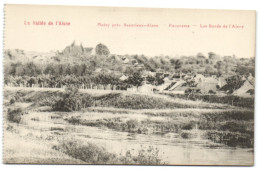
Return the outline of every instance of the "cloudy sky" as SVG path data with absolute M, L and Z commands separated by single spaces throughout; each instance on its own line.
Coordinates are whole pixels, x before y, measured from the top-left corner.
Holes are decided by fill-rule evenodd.
M 179 55 L 194 55 L 200 52 L 206 54 L 211 51 L 221 55 L 235 55 L 239 57 L 251 57 L 255 56 L 255 11 L 200 10 L 166 9 L 126 8 L 83 7 L 53 6 L 32 6 L 6 5 L 5 10 L 5 49 L 23 49 L 29 51 L 33 51 L 46 52 L 52 50 L 61 50 L 72 43 L 75 40 L 78 44 L 82 43 L 84 47 L 95 47 L 99 42 L 107 45 L 111 52 L 117 54 L 144 54 L 149 56 L 160 55 L 178 56 Z M 61 21 L 71 24 L 68 26 L 56 25 L 56 21 Z M 46 25 L 34 25 L 32 21 L 44 21 Z M 136 27 L 135 24 L 140 25 L 145 25 L 150 24 L 158 27 Z M 133 27 L 127 27 L 123 24 L 134 25 Z M 176 25 L 181 27 L 169 27 L 170 24 L 176 26 Z M 53 25 L 48 25 L 49 21 L 53 22 Z M 217 27 L 209 28 L 209 24 Z M 225 24 L 228 28 L 222 28 Z M 240 27 L 232 28 L 233 25 Z M 111 27 L 113 23 L 116 27 Z M 205 26 L 202 29 L 201 25 Z

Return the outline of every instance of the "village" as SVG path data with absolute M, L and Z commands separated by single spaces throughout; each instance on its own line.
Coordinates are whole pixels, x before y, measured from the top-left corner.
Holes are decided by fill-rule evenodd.
M 158 92 L 176 94 L 187 94 L 191 93 L 204 94 L 211 94 L 222 95 L 231 94 L 236 95 L 242 97 L 248 97 L 253 96 L 254 92 L 254 78 L 251 74 L 247 77 L 243 76 L 242 78 L 243 84 L 239 88 L 232 91 L 234 88 L 228 85 L 225 77 L 207 76 L 200 74 L 188 74 L 174 73 L 176 74 L 163 73 L 145 72 L 142 76 L 144 80 L 140 87 L 135 87 L 127 88 L 127 91 L 131 91 L 145 93 L 154 93 Z M 163 84 L 157 86 L 150 84 L 146 79 L 150 77 L 158 77 L 163 78 Z M 127 76 L 123 75 L 119 80 L 127 80 Z
M 235 56 L 226 56 L 222 57 L 212 52 L 208 52 L 208 57 L 199 52 L 196 56 L 184 56 L 175 59 L 168 56 L 154 57 L 149 58 L 143 55 L 123 55 L 111 54 L 108 48 L 103 44 L 98 44 L 96 48 L 84 47 L 82 45 L 76 45 L 74 41 L 73 43 L 60 52 L 42 54 L 25 52 L 21 50 L 6 51 L 6 63 L 10 65 L 5 72 L 5 86 L 10 87 L 51 88 L 65 88 L 69 86 L 74 86 L 80 89 L 114 90 L 143 93 L 189 94 L 218 95 L 233 95 L 241 97 L 254 97 L 254 75 L 251 73 L 254 68 L 253 59 L 236 58 Z M 23 60 L 18 59 L 23 58 Z
M 237 89 L 233 87 L 229 84 L 227 82 L 228 77 L 207 76 L 202 74 L 195 74 L 187 73 L 189 74 L 177 73 L 174 74 L 158 72 L 144 71 L 141 75 L 141 79 L 139 85 L 135 86 L 128 83 L 129 77 L 130 76 L 122 75 L 119 79 L 117 83 L 113 84 L 106 80 L 105 81 L 109 83 L 88 82 L 84 81 L 73 82 L 72 84 L 80 89 L 112 90 L 125 90 L 129 92 L 152 93 L 158 93 L 181 94 L 198 94 L 221 95 L 234 95 L 242 97 L 254 97 L 254 78 L 251 74 L 246 77 L 245 76 L 241 77 L 241 85 Z M 30 78 L 27 81 L 21 77 L 10 77 L 9 83 L 5 84 L 8 87 L 14 87 L 45 88 L 65 88 L 70 85 L 70 80 L 65 81 L 62 85 L 56 85 L 58 84 L 50 81 L 55 81 L 48 75 L 44 75 L 45 79 L 50 79 L 47 83 L 40 79 L 44 77 L 42 77 L 37 80 Z M 161 82 L 158 86 L 154 81 L 157 79 L 161 80 Z M 95 72 L 101 72 L 101 69 L 99 69 Z M 104 79 L 108 79 L 105 76 Z M 126 85 L 122 85 L 125 83 Z

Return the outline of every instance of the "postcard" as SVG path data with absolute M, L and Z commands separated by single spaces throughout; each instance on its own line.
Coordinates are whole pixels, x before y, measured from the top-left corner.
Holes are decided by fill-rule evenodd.
M 256 12 L 248 10 L 179 9 L 155 8 L 105 7 L 28 5 L 5 4 L 4 45 L 4 135 L 3 162 L 7 164 L 96 164 L 123 165 L 199 165 L 254 166 L 254 111 Z

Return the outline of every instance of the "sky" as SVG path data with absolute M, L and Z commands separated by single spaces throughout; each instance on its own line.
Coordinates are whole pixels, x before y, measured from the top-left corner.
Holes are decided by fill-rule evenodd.
M 62 50 L 74 41 L 78 44 L 82 44 L 85 47 L 94 47 L 99 43 L 105 44 L 113 54 L 143 54 L 148 56 L 165 55 L 172 56 L 191 55 L 195 55 L 200 52 L 206 55 L 209 52 L 214 52 L 220 55 L 235 55 L 238 57 L 255 57 L 255 11 L 215 10 L 179 9 L 126 8 L 100 7 L 81 7 L 59 6 L 5 5 L 5 22 L 4 35 L 5 49 L 22 49 L 28 51 L 46 52 L 52 50 Z M 46 25 L 34 25 L 33 22 L 44 21 Z M 156 27 L 136 27 L 135 24 L 140 25 L 153 25 Z M 56 22 L 70 23 L 70 25 L 56 25 Z M 49 21 L 53 22 L 53 25 L 48 25 Z M 132 28 L 124 25 L 134 25 Z

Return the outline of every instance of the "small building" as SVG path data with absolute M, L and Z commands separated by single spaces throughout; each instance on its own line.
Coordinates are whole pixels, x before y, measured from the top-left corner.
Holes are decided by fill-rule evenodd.
M 145 84 L 141 86 L 140 86 L 137 91 L 143 93 L 153 93 L 153 91 L 155 87 L 153 85 L 149 84 Z
M 241 87 L 234 91 L 233 94 L 238 96 L 245 97 L 249 97 L 253 95 L 254 88 L 253 84 L 252 84 L 247 80 L 246 80 Z
M 214 94 L 217 90 L 218 80 L 212 77 L 206 77 L 198 81 L 197 88 L 199 88 L 201 91 L 201 93 L 207 93 L 211 92 L 211 93 L 213 92 Z
M 128 77 L 124 75 L 123 75 L 119 78 L 121 81 L 126 81 L 124 80 L 128 79 Z
M 227 84 L 227 83 L 224 77 L 219 77 L 218 80 L 218 87 L 221 88 L 225 85 Z

